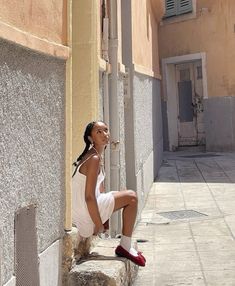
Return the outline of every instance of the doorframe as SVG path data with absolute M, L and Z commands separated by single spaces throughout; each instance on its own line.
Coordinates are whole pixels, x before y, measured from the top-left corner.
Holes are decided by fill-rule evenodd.
M 176 76 L 175 65 L 177 64 L 181 64 L 198 60 L 201 60 L 202 64 L 202 70 L 203 92 L 203 99 L 208 98 L 207 80 L 206 67 L 206 55 L 205 51 L 200 53 L 190 54 L 179 56 L 164 58 L 162 60 L 162 66 L 163 88 L 163 100 L 166 102 L 167 110 L 168 136 L 169 140 L 169 150 L 174 151 L 178 146 L 178 116 L 177 105 L 178 107 L 177 90 Z

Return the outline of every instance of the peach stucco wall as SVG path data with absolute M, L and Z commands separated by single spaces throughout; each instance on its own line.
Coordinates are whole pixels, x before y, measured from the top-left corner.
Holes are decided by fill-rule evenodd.
M 25 1 L 13 0 L 9 1 L 5 0 L 0 0 L 0 20 L 19 29 L 33 34 L 42 38 L 61 44 L 66 44 L 66 4 L 67 0 L 23 0 Z
M 205 52 L 206 54 L 206 68 L 208 84 L 208 97 L 219 96 L 235 96 L 235 90 L 235 33 L 234 23 L 235 15 L 235 1 L 231 0 L 197 0 L 196 18 L 190 20 L 173 23 L 164 24 L 160 26 L 159 35 L 160 58 L 164 58 L 194 53 Z
M 156 11 L 162 11 L 162 1 L 140 0 L 136 0 L 132 2 L 132 21 L 133 19 L 132 31 L 133 39 L 132 37 L 133 49 L 133 60 L 135 65 L 142 67 L 151 71 L 159 75 L 159 64 L 158 41 L 158 29 L 159 15 L 156 15 Z

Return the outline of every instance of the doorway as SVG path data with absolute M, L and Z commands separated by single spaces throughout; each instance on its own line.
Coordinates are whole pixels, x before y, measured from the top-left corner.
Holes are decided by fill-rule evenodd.
M 206 63 L 206 53 L 198 53 L 196 54 L 190 54 L 162 59 L 163 91 L 163 99 L 165 103 L 165 107 L 167 128 L 167 139 L 168 150 L 172 151 L 177 150 L 178 147 L 183 146 L 197 146 L 206 145 L 206 137 L 204 123 L 204 110 L 203 103 L 205 98 L 208 98 L 207 86 Z
M 178 146 L 196 146 L 205 145 L 205 136 L 203 114 L 204 109 L 203 106 L 203 99 L 202 76 L 202 66 L 201 61 L 197 61 L 193 62 L 186 63 L 180 64 L 176 64 L 176 83 L 177 87 L 178 111 Z

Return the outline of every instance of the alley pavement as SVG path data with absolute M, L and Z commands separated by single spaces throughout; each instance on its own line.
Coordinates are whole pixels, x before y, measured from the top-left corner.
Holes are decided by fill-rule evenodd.
M 143 252 L 147 259 L 146 267 L 139 269 L 134 286 L 185 286 L 235 286 L 235 153 L 212 153 L 179 151 L 164 153 L 164 160 L 157 179 L 150 192 L 139 222 L 135 230 L 134 238 L 138 240 L 138 248 Z

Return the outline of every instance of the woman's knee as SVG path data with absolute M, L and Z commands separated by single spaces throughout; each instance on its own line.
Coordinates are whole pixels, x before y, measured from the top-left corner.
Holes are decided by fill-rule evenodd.
M 127 193 L 131 204 L 136 204 L 137 205 L 138 204 L 138 200 L 137 193 L 135 191 L 131 190 L 128 190 L 126 191 Z

